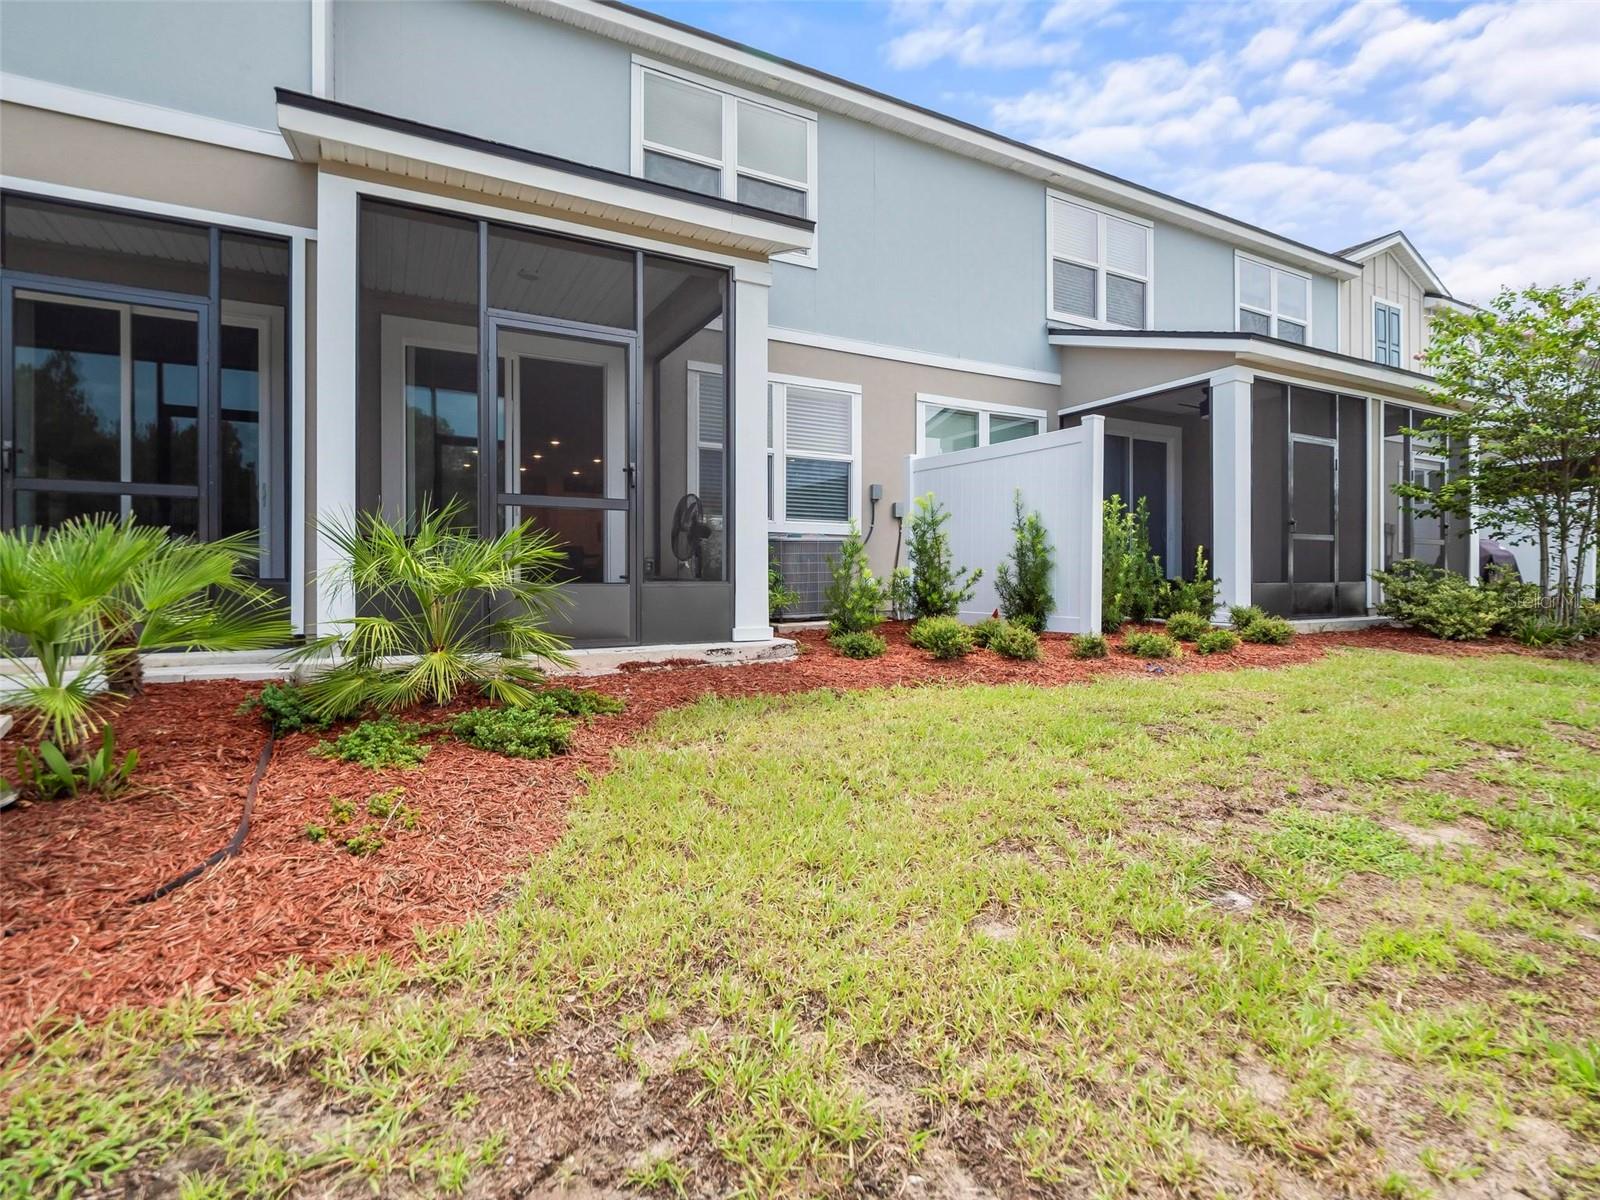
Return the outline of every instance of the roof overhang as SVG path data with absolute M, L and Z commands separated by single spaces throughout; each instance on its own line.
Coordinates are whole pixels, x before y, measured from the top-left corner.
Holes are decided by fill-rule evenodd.
M 1449 290 L 1403 231 L 1397 231 L 1341 251 L 1340 256 L 1363 263 L 1386 250 L 1394 253 L 1414 280 L 1426 291 L 1446 299 L 1450 298 Z
M 1088 199 L 1194 230 L 1291 265 L 1345 279 L 1359 277 L 1360 266 L 1341 257 L 990 131 L 653 13 L 602 0 L 503 0 L 503 2 L 634 47 L 639 51 L 818 109 L 837 113 L 955 153 L 1023 174 Z
M 1159 352 L 1185 351 L 1226 355 L 1230 364 L 1298 378 L 1364 394 L 1379 394 L 1412 401 L 1426 401 L 1431 377 L 1420 373 L 1386 366 L 1347 355 L 1249 333 L 1223 332 L 1174 333 L 1133 331 L 1125 332 L 1050 330 L 1050 344 L 1072 350 L 1105 350 Z
M 814 223 L 512 146 L 309 95 L 278 88 L 278 124 L 295 158 L 304 162 L 347 165 L 549 209 L 580 219 L 629 227 L 643 235 L 699 243 L 756 259 L 812 248 Z

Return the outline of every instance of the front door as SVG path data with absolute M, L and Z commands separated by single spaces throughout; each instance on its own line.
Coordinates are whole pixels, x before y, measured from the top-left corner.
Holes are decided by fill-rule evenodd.
M 638 573 L 634 567 L 635 417 L 630 381 L 631 339 L 568 335 L 532 325 L 497 323 L 493 329 L 496 378 L 493 438 L 479 437 L 479 455 L 492 464 L 493 505 L 503 528 L 526 519 L 561 541 L 564 560 L 559 571 L 566 602 L 556 607 L 553 630 L 580 644 L 636 642 Z

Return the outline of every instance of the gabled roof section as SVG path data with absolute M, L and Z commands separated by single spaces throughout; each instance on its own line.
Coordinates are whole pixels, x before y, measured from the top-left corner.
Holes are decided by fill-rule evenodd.
M 1341 278 L 1355 278 L 1360 266 L 1340 256 L 1048 152 L 994 132 L 677 21 L 612 0 L 502 0 L 509 4 L 626 44 L 642 52 L 816 108 L 841 114 L 959 154 L 1015 171 L 1088 199 L 1198 231 L 1288 264 Z
M 1397 230 L 1340 251 L 1340 257 L 1362 263 L 1387 250 L 1395 253 L 1407 270 L 1428 294 L 1447 299 L 1452 298 L 1448 289 L 1403 231 Z

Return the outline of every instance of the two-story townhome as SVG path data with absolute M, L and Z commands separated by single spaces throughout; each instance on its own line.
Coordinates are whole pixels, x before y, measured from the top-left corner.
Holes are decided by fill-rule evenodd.
M 1386 482 L 1449 469 L 1448 455 L 1404 438 L 1424 398 L 1415 360 L 1432 306 L 1453 301 L 1402 234 L 1333 254 L 859 86 L 632 8 L 589 0 L 241 0 L 234 3 L 0 3 L 0 152 L 4 458 L 0 522 L 45 526 L 81 512 L 128 513 L 203 537 L 258 529 L 260 577 L 284 589 L 297 628 L 309 632 L 355 603 L 318 582 L 333 549 L 318 538 L 318 517 L 453 502 L 479 530 L 529 518 L 566 544 L 567 633 L 587 644 L 768 640 L 768 554 L 814 607 L 831 551 L 856 522 L 881 573 L 896 564 L 909 458 L 1025 438 L 1104 414 L 1104 488 L 1149 499 L 1155 542 L 1175 574 L 1203 544 L 1227 595 L 1300 617 L 1366 613 L 1371 568 L 1398 553 L 1430 553 L 1470 571 L 1469 533 L 1425 525 L 1394 504 Z

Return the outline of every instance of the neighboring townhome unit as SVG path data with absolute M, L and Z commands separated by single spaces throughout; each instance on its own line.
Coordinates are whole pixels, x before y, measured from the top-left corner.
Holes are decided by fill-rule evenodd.
M 563 631 L 582 645 L 769 639 L 768 556 L 816 612 L 832 554 L 854 524 L 884 576 L 901 560 L 896 517 L 910 502 L 908 459 L 1006 445 L 1104 414 L 1104 491 L 1148 500 L 1155 548 L 1178 575 L 1203 544 L 1230 603 L 1251 600 L 1292 616 L 1361 615 L 1375 600 L 1367 574 L 1403 549 L 1473 570 L 1470 530 L 1423 526 L 1394 505 L 1387 483 L 1450 471 L 1455 448 L 1423 446 L 1402 434 L 1427 406 L 1416 358 L 1432 306 L 1453 301 L 1401 234 L 1335 255 L 983 130 L 635 9 L 587 0 L 249 0 L 213 5 L 7 0 L 0 8 L 0 125 L 5 449 L 0 514 L 6 527 L 51 524 L 84 512 L 130 513 L 205 538 L 258 529 L 261 578 L 284 590 L 299 632 L 348 614 L 354 602 L 319 585 L 334 549 L 317 537 L 317 519 L 371 509 L 402 519 L 451 501 L 479 531 L 529 518 L 565 544 Z

